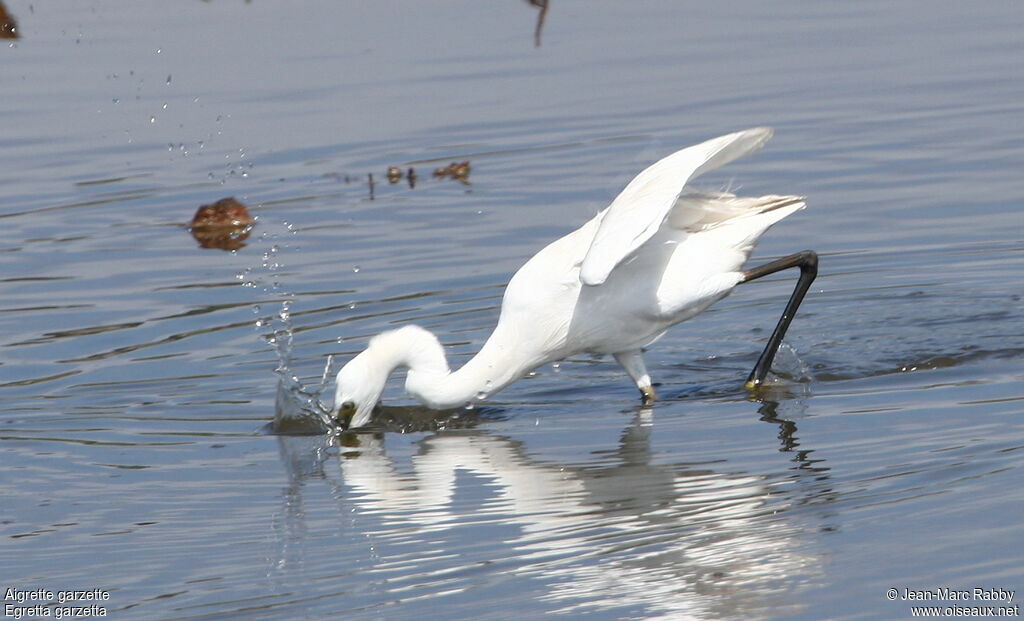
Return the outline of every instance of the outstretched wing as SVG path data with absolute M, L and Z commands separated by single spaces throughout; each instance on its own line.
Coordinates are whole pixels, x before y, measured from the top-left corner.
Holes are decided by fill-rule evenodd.
M 581 266 L 580 279 L 584 285 L 600 285 L 618 264 L 655 234 L 670 211 L 687 183 L 700 175 L 760 149 L 773 133 L 771 128 L 760 127 L 721 136 L 676 152 L 660 160 L 637 175 L 615 199 L 607 209 Z

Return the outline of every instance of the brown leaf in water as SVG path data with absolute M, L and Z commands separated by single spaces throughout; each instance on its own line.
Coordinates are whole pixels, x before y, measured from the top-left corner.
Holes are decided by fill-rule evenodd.
M 16 39 L 20 37 L 19 33 L 17 31 L 17 25 L 16 21 L 7 11 L 2 1 L 0 3 L 0 38 L 5 39 Z
M 202 248 L 212 248 L 226 250 L 236 250 L 245 246 L 244 240 L 248 238 L 256 220 L 250 215 L 246 206 L 231 196 L 200 207 L 189 225 L 192 234 Z

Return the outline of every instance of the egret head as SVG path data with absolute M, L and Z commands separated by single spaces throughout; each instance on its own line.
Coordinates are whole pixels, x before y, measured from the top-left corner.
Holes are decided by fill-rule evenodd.
M 364 426 L 369 420 L 373 411 L 381 396 L 387 377 L 387 372 L 375 365 L 373 357 L 364 352 L 347 363 L 337 374 L 334 405 L 331 413 L 339 425 L 346 429 Z

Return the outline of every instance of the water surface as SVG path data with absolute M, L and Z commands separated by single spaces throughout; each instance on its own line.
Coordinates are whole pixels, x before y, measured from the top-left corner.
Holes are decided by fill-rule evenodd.
M 506 618 L 510 609 L 527 618 L 903 618 L 912 603 L 886 599 L 887 588 L 1020 588 L 1022 411 L 1024 150 L 1015 131 L 1023 112 L 1022 13 L 1013 5 L 739 3 L 720 7 L 551 0 L 537 47 L 537 8 L 525 2 L 342 5 L 223 2 L 41 5 L 6 1 L 19 35 L 0 46 L 0 257 L 0 492 L 0 585 L 24 589 L 107 589 L 107 611 L 116 618 Z M 777 361 L 778 384 L 755 400 L 740 387 L 792 288 L 792 274 L 754 283 L 659 341 L 647 355 L 662 401 L 644 409 L 614 360 L 581 358 L 539 369 L 480 408 L 433 421 L 403 396 L 399 377 L 389 384 L 381 423 L 371 432 L 336 437 L 267 435 L 274 414 L 281 339 L 291 338 L 286 371 L 304 385 L 317 385 L 328 355 L 346 360 L 379 331 L 414 321 L 438 334 L 457 366 L 479 349 L 496 319 L 504 283 L 525 258 L 601 210 L 636 171 L 678 147 L 756 124 L 777 128 L 767 150 L 705 179 L 706 187 L 809 196 L 809 204 L 762 239 L 754 263 L 811 247 L 821 254 L 821 271 Z M 235 252 L 201 248 L 184 227 L 198 206 L 231 195 L 248 204 L 258 223 Z M 433 169 L 468 159 L 469 183 L 432 177 Z M 415 187 L 385 178 L 390 165 L 417 171 Z

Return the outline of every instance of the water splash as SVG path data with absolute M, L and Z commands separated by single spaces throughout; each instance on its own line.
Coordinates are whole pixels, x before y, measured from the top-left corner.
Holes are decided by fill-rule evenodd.
M 808 364 L 802 359 L 797 351 L 785 341 L 780 344 L 773 362 L 773 366 L 780 374 L 794 382 L 803 383 L 809 382 L 812 378 L 811 370 Z
M 275 433 L 288 434 L 315 434 L 330 433 L 340 430 L 331 415 L 331 408 L 321 400 L 328 387 L 333 369 L 333 356 L 328 356 L 318 384 L 306 386 L 295 371 L 293 358 L 294 340 L 294 327 L 292 319 L 292 308 L 296 296 L 282 287 L 279 276 L 280 271 L 283 266 L 280 256 L 282 249 L 289 247 L 280 241 L 280 236 L 272 232 L 263 232 L 260 241 L 272 243 L 269 249 L 263 253 L 261 264 L 256 268 L 248 268 L 236 276 L 244 286 L 260 289 L 269 301 L 253 306 L 257 317 L 253 323 L 276 354 L 277 364 L 274 371 L 277 376 L 277 387 L 274 418 L 271 427 Z M 277 312 L 269 316 L 261 316 L 261 309 L 274 303 L 279 305 Z M 285 221 L 284 226 L 290 234 L 295 230 Z

